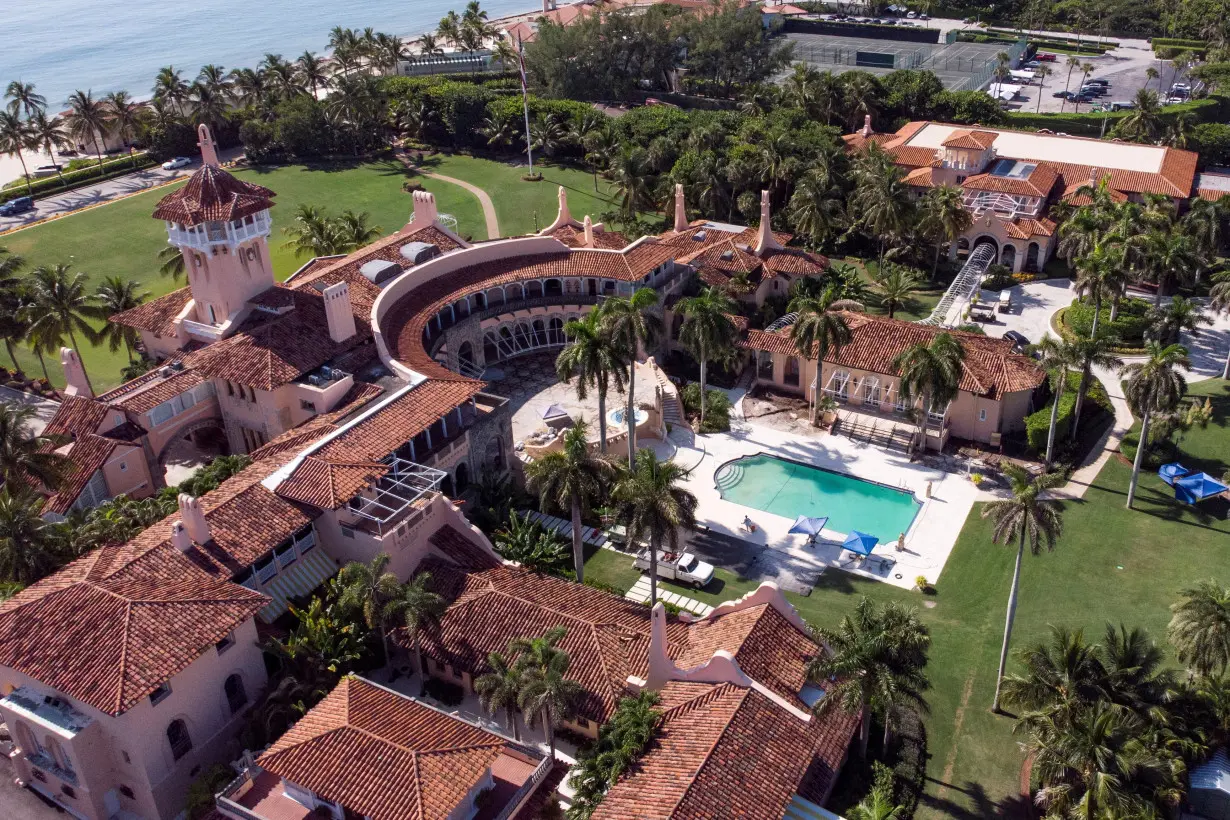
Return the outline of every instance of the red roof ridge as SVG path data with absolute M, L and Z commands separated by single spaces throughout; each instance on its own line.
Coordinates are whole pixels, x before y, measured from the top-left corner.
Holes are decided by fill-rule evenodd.
M 699 773 L 706 768 L 715 751 L 729 732 L 734 722 L 734 717 L 742 707 L 754 689 L 741 687 L 728 683 L 723 683 L 716 686 L 712 697 L 705 701 L 705 704 L 711 703 L 728 694 L 732 694 L 736 699 L 730 720 L 726 721 L 696 768 L 696 774 L 692 776 L 687 786 L 681 793 L 671 810 L 672 815 L 676 808 L 683 804 L 696 785 L 699 779 Z

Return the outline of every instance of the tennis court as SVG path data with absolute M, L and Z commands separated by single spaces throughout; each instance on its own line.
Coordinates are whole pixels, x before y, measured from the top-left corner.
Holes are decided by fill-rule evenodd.
M 795 44 L 795 61 L 803 61 L 820 69 L 833 71 L 864 70 L 880 76 L 898 69 L 929 70 L 936 74 L 947 90 L 981 89 L 989 82 L 997 63 L 997 55 L 1003 50 L 1014 56 L 1014 48 L 1001 45 L 962 42 L 933 44 L 809 33 L 788 33 L 784 37 Z

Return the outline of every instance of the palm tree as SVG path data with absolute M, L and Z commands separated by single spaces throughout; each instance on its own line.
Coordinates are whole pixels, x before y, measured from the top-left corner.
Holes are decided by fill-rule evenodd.
M 421 572 L 396 590 L 394 597 L 384 605 L 384 617 L 391 620 L 400 620 L 411 643 L 415 657 L 416 667 L 423 680 L 426 676 L 421 649 L 421 635 L 424 630 L 439 624 L 439 619 L 446 607 L 444 598 L 431 589 L 432 578 L 430 572 Z
M 116 132 L 129 150 L 130 158 L 135 166 L 135 160 L 132 143 L 136 136 L 137 130 L 143 119 L 145 108 L 145 104 L 132 99 L 127 92 L 120 90 L 107 95 L 103 101 L 106 108 L 109 124 Z
M 657 292 L 650 288 L 640 288 L 629 297 L 611 297 L 604 301 L 599 308 L 603 325 L 624 355 L 627 368 L 627 403 L 625 419 L 628 432 L 628 460 L 630 466 L 636 458 L 635 429 L 635 367 L 641 348 L 648 349 L 656 343 L 661 327 L 660 317 L 650 311 L 658 302 Z
M 1149 425 L 1154 414 L 1168 412 L 1176 407 L 1186 391 L 1186 383 L 1178 368 L 1191 368 L 1187 349 L 1179 344 L 1164 345 L 1152 339 L 1147 343 L 1145 360 L 1129 364 L 1124 370 L 1126 377 L 1124 394 L 1134 414 L 1142 417 L 1141 427 L 1126 504 L 1127 508 L 1131 510 L 1134 500 L 1144 453 L 1148 448 Z
M 1093 70 L 1094 68 L 1091 63 L 1086 62 L 1079 66 L 1081 73 L 1082 71 L 1081 84 L 1082 89 L 1089 75 Z M 1074 101 L 1074 109 L 1076 113 L 1079 113 L 1080 100 L 1078 99 Z
M 612 383 L 619 392 L 625 388 L 623 365 L 626 355 L 617 343 L 599 311 L 592 311 L 578 319 L 570 320 L 564 327 L 565 337 L 570 340 L 556 358 L 556 372 L 561 381 L 568 384 L 575 375 L 577 379 L 576 389 L 578 400 L 585 401 L 589 387 L 593 387 L 597 393 L 600 442 L 598 447 L 603 454 L 607 452 L 606 401 Z
M 1166 226 L 1150 232 L 1142 238 L 1142 257 L 1144 265 L 1144 273 L 1158 286 L 1154 296 L 1154 307 L 1160 306 L 1162 296 L 1171 284 L 1190 281 L 1200 268 L 1200 256 L 1196 241 L 1189 235 Z
M 922 693 L 930 686 L 923 672 L 930 640 L 928 631 L 918 619 L 916 610 L 890 601 L 881 607 L 864 596 L 850 615 L 844 616 L 837 628 L 817 628 L 816 633 L 823 650 L 806 667 L 807 679 L 823 686 L 827 694 L 812 708 L 819 717 L 839 708 L 847 713 L 861 715 L 860 756 L 866 758 L 873 710 L 881 714 L 885 722 L 885 744 L 889 739 L 890 711 L 903 705 L 925 710 L 926 704 Z
M 537 715 L 541 717 L 550 748 L 551 760 L 555 759 L 555 730 L 558 725 L 574 716 L 576 705 L 584 694 L 584 689 L 578 682 L 566 677 L 570 666 L 570 658 L 566 652 L 552 646 L 545 656 L 535 660 L 530 653 L 524 653 L 526 663 L 522 665 L 520 691 L 518 697 L 518 706 L 528 715 Z M 519 665 L 523 658 L 518 658 Z
M 329 77 L 325 63 L 308 49 L 296 61 L 296 66 L 300 80 L 307 85 L 314 100 L 317 96 L 319 89 L 327 88 L 329 84 Z
M 1137 91 L 1133 99 L 1134 106 L 1118 123 L 1117 132 L 1130 139 L 1141 142 L 1150 142 L 1156 139 L 1161 123 L 1161 109 L 1157 92 L 1142 88 Z
M 61 183 L 65 185 L 62 169 L 56 159 L 56 150 L 69 142 L 69 135 L 65 129 L 63 120 L 58 116 L 48 117 L 44 111 L 36 111 L 28 120 L 31 140 L 34 145 L 47 153 L 56 167 L 56 171 Z
M 54 448 L 64 443 L 57 437 L 33 433 L 32 424 L 37 417 L 33 406 L 0 402 L 0 485 L 16 488 L 26 486 L 31 480 L 51 490 L 55 490 L 69 465 L 65 456 L 55 452 Z
M 845 813 L 848 820 L 898 820 L 905 810 L 900 806 L 894 805 L 891 793 L 886 789 L 873 789 L 861 802 Z
M 962 190 L 958 186 L 940 185 L 927 191 L 922 201 L 918 228 L 921 234 L 935 240 L 935 254 L 931 279 L 936 277 L 942 247 L 955 241 L 972 225 L 972 214 L 964 207 Z
M 821 246 L 835 235 L 846 222 L 846 216 L 842 206 L 843 195 L 827 167 L 812 166 L 798 181 L 789 203 L 788 216 L 791 224 L 797 232 L 805 236 L 815 246 Z
M 1075 291 L 1081 298 L 1092 297 L 1094 310 L 1093 320 L 1090 333 L 1097 336 L 1101 307 L 1106 296 L 1116 296 L 1122 293 L 1127 284 L 1124 261 L 1124 246 L 1119 242 L 1112 239 L 1095 239 L 1091 248 L 1076 259 Z
M 1025 713 L 1019 720 L 1019 727 L 1027 728 L 1039 725 L 1056 727 L 1069 725 L 1078 710 L 1104 697 L 1107 673 L 1099 655 L 1100 646 L 1086 642 L 1082 631 L 1051 625 L 1049 640 L 1031 645 L 1017 653 L 1024 670 L 1022 674 L 1006 675 L 1002 681 L 1001 696 L 1004 703 Z
M 430 33 L 425 33 L 418 38 L 417 43 L 421 55 L 428 57 L 444 54 L 438 42 L 437 35 Z
M 45 577 L 60 563 L 51 538 L 51 525 L 40 516 L 42 502 L 33 491 L 21 488 L 21 483 L 0 487 L 0 576 L 9 581 L 29 585 Z
M 851 227 L 858 229 L 879 241 L 878 263 L 882 266 L 888 245 L 905 237 L 913 224 L 915 208 L 912 193 L 904 181 L 904 172 L 883 149 L 873 143 L 855 159 L 852 175 L 856 185 L 849 197 L 847 212 L 853 216 Z
M 385 665 L 389 663 L 390 656 L 387 640 L 387 626 L 389 615 L 389 604 L 400 596 L 401 584 L 393 573 L 385 570 L 391 558 L 383 551 L 366 564 L 354 560 L 343 567 L 337 578 L 342 590 L 339 601 L 342 606 L 361 610 L 367 626 L 378 632 L 383 650 Z
M 946 408 L 958 395 L 965 352 L 960 342 L 949 333 L 944 332 L 935 336 L 929 345 L 916 344 L 898 354 L 891 363 L 893 368 L 899 375 L 899 393 L 906 405 L 913 405 L 916 399 L 921 398 L 922 404 L 918 414 L 920 421 L 920 446 L 925 454 L 926 448 L 930 414 L 936 406 Z
M 0 154 L 17 157 L 21 164 L 28 194 L 33 195 L 32 183 L 25 161 L 23 152 L 35 147 L 34 136 L 30 124 L 19 116 L 17 112 L 10 107 L 0 111 Z
M 796 288 L 795 293 L 788 305 L 788 310 L 799 314 L 791 328 L 791 338 L 796 350 L 803 359 L 816 359 L 818 373 L 822 371 L 824 361 L 831 355 L 834 359 L 839 356 L 842 347 L 850 342 L 852 335 L 844 316 L 839 312 L 830 309 L 836 299 L 837 290 L 830 286 L 818 294 L 803 288 Z
M 1077 362 L 1081 370 L 1081 378 L 1078 386 L 1071 424 L 1069 430 L 1069 439 L 1074 442 L 1077 438 L 1083 407 L 1092 377 L 1092 370 L 1095 366 L 1117 372 L 1123 367 L 1122 361 L 1113 351 L 1117 339 L 1105 333 L 1100 333 L 1092 338 L 1077 337 L 1070 343 Z
M 161 275 L 170 277 L 177 282 L 184 276 L 185 268 L 183 253 L 177 246 L 167 245 L 158 252 L 159 271 Z
M 1039 79 L 1039 89 L 1037 93 L 1037 100 L 1036 113 L 1040 113 L 1040 107 L 1043 96 L 1041 88 L 1046 84 L 1047 79 L 1054 74 L 1054 70 L 1047 65 L 1043 65 L 1035 72 Z
M 103 101 L 94 99 L 91 91 L 78 91 L 73 92 L 68 99 L 69 111 L 65 118 L 65 124 L 73 138 L 82 144 L 92 143 L 95 149 L 99 167 L 103 164 L 100 140 L 109 124 L 107 108 Z
M 265 103 L 270 95 L 264 74 L 259 71 L 249 68 L 242 68 L 233 71 L 232 97 L 238 106 L 248 108 L 259 108 Z
M 1064 90 L 1066 95 L 1061 100 L 1061 107 L 1060 112 L 1062 113 L 1067 100 L 1066 93 L 1069 89 L 1071 76 L 1074 69 L 1078 68 L 1082 65 L 1079 57 L 1071 54 L 1065 62 L 1068 69 Z
M 626 222 L 634 221 L 640 213 L 655 210 L 654 187 L 655 183 L 648 169 L 648 159 L 644 149 L 624 147 L 615 157 L 609 170 L 619 198 L 619 212 L 622 219 Z
M 1018 596 L 1023 554 L 1027 541 L 1032 554 L 1039 555 L 1043 546 L 1050 552 L 1063 529 L 1059 503 L 1041 498 L 1044 492 L 1062 484 L 1065 480 L 1061 473 L 1044 473 L 1035 477 L 1016 464 L 1005 464 L 1004 471 L 1010 481 L 1012 499 L 992 501 L 984 507 L 981 514 L 983 518 L 991 518 L 994 523 L 992 541 L 997 545 L 1015 537 L 1018 543 L 1013 575 L 1007 609 L 1005 629 L 998 670 L 992 712 L 1000 713 L 1000 697 L 1008 655 Z
M 917 272 L 910 268 L 886 262 L 879 270 L 875 278 L 875 287 L 879 292 L 882 305 L 888 308 L 890 319 L 894 318 L 896 309 L 909 302 L 912 294 L 916 292 L 921 283 L 921 279 Z
M 1223 675 L 1230 664 L 1230 590 L 1209 579 L 1182 591 L 1180 601 L 1170 607 L 1173 614 L 1168 627 L 1168 637 L 1176 649 L 1179 660 L 1201 677 L 1210 678 Z
M 605 490 L 615 473 L 614 464 L 603 455 L 594 456 L 589 452 L 588 428 L 583 418 L 564 434 L 562 449 L 542 456 L 527 465 L 525 470 L 528 488 L 538 494 L 543 508 L 570 509 L 571 516 L 573 556 L 577 582 L 583 582 L 584 552 L 582 516 L 603 500 Z
M 701 389 L 700 426 L 704 424 L 706 407 L 707 367 L 710 361 L 722 363 L 729 362 L 734 353 L 733 340 L 737 332 L 730 316 L 737 311 L 733 302 L 720 288 L 707 287 L 702 289 L 698 296 L 681 299 L 675 308 L 684 318 L 679 334 L 679 340 L 700 363 L 700 383 Z
M 1053 461 L 1053 451 L 1056 432 L 1059 405 L 1066 391 L 1069 370 L 1079 364 L 1077 348 L 1063 339 L 1054 337 L 1048 333 L 1043 336 L 1042 340 L 1033 346 L 1030 352 L 1035 356 L 1039 365 L 1046 370 L 1051 379 L 1054 391 L 1044 464 L 1048 471 Z
M 45 112 L 47 102 L 44 96 L 37 93 L 33 84 L 15 80 L 9 83 L 5 92 L 5 97 L 9 100 L 7 108 L 15 114 L 24 112 L 26 119 L 33 118 L 36 114 Z
M 214 64 L 207 64 L 202 67 L 196 82 L 201 85 L 207 87 L 212 94 L 231 102 L 234 94 L 235 73 L 226 71 L 222 66 Z
M 297 258 L 334 255 L 337 242 L 333 221 L 318 207 L 301 203 L 295 214 L 291 225 L 283 228 L 283 233 L 289 237 L 282 247 L 293 249 Z
M 357 213 L 352 210 L 347 209 L 336 219 L 334 232 L 338 242 L 333 253 L 349 253 L 364 247 L 371 243 L 381 236 L 382 232 L 380 227 L 369 223 L 370 216 L 368 212 Z
M 1155 79 L 1159 79 L 1159 92 L 1160 90 L 1160 75 L 1157 69 L 1150 66 L 1146 70 L 1146 83 L 1145 88 L 1148 88 L 1148 83 Z
M 191 112 L 192 121 L 197 125 L 205 124 L 213 131 L 217 132 L 225 121 L 230 107 L 227 98 L 211 89 L 211 87 L 200 83 L 194 83 L 191 88 L 191 92 L 188 102 Z
M 180 72 L 172 66 L 166 66 L 159 70 L 156 76 L 152 92 L 154 99 L 160 99 L 174 106 L 181 114 L 185 114 L 185 104 L 189 99 L 190 84 L 184 80 Z
M 1149 316 L 1150 326 L 1147 332 L 1150 337 L 1164 343 L 1177 342 L 1184 331 L 1195 333 L 1202 327 L 1212 323 L 1212 319 L 1207 316 L 1199 303 L 1176 294 L 1167 305 L 1159 310 L 1151 310 Z
M 280 100 L 289 100 L 301 92 L 300 79 L 295 63 L 288 61 L 279 54 L 267 53 L 261 63 L 261 69 L 268 87 Z
M 37 331 L 42 338 L 59 346 L 66 335 L 80 356 L 82 350 L 75 334 L 79 331 L 93 344 L 98 336 L 86 319 L 95 313 L 90 295 L 86 292 L 87 276 L 82 272 L 73 272 L 68 264 L 60 264 L 39 266 L 32 271 L 29 278 L 31 296 L 37 306 L 38 315 L 32 326 L 32 331 Z M 89 389 L 93 392 L 92 385 L 82 359 L 82 367 Z
M 1223 271 L 1213 276 L 1213 285 L 1210 291 L 1210 308 L 1219 313 L 1230 313 L 1230 271 Z M 1230 349 L 1228 349 L 1222 375 L 1222 379 L 1230 379 Z M 2 268 L 2 260 L 0 260 L 0 268 Z
M 136 329 L 109 322 L 110 317 L 138 306 L 148 299 L 149 293 L 139 289 L 139 283 L 113 274 L 104 278 L 95 291 L 96 305 L 93 316 L 106 322 L 98 337 L 100 341 L 107 341 L 110 351 L 115 352 L 123 345 L 127 352 L 129 361 L 133 360 L 133 352 L 140 338 Z
M 505 655 L 493 651 L 487 655 L 487 665 L 490 671 L 477 678 L 474 683 L 474 688 L 484 709 L 493 714 L 500 710 L 504 710 L 507 724 L 515 740 L 520 741 L 520 731 L 516 716 L 522 683 L 521 673 Z
M 626 528 L 629 543 L 636 544 L 643 541 L 649 544 L 650 566 L 650 607 L 657 601 L 657 552 L 663 549 L 673 552 L 678 550 L 680 529 L 694 530 L 697 498 L 680 485 L 689 473 L 674 462 L 660 462 L 652 449 L 638 452 L 634 465 L 621 475 L 614 488 L 613 497 L 619 508 L 618 516 Z

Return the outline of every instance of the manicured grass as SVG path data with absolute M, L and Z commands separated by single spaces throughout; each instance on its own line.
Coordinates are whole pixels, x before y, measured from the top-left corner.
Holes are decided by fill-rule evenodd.
M 981 518 L 979 505 L 965 523 L 937 586 L 938 594 L 929 598 L 836 571 L 826 572 L 810 596 L 787 595 L 810 623 L 834 626 L 864 594 L 878 601 L 899 600 L 917 607 L 932 636 L 928 728 L 930 758 L 927 789 L 917 818 L 1018 816 L 1021 756 L 1010 718 L 990 714 L 1014 548 L 991 543 L 991 522 Z M 1063 534 L 1054 552 L 1026 557 L 1012 646 L 1015 650 L 1046 637 L 1050 624 L 1081 628 L 1091 640 L 1100 640 L 1107 623 L 1143 627 L 1163 646 L 1170 609 L 1182 589 L 1206 577 L 1230 584 L 1230 562 L 1224 560 L 1230 534 L 1224 500 L 1193 508 L 1176 503 L 1172 490 L 1152 473 L 1142 475 L 1135 511 L 1124 508 L 1131 468 L 1112 457 L 1080 500 L 1065 503 Z M 1194 384 L 1190 393 L 1214 398 L 1215 420 L 1207 429 L 1192 431 L 1180 445 L 1185 463 L 1219 475 L 1230 465 L 1230 382 L 1215 380 Z M 731 578 L 716 597 L 677 590 L 710 603 L 744 594 L 754 583 Z M 616 582 L 603 577 L 606 564 L 594 564 L 590 576 L 622 586 L 626 573 Z
M 912 321 L 917 321 L 928 317 L 947 289 L 947 282 L 932 283 L 924 279 L 923 283 L 907 302 L 896 309 L 894 318 Z M 861 277 L 871 286 L 874 294 L 874 276 L 879 264 L 875 259 L 865 260 L 855 257 L 846 257 L 838 261 L 856 266 Z M 877 297 L 873 297 L 867 307 L 870 313 L 888 315 L 887 309 L 880 304 Z M 930 272 L 929 268 L 922 272 L 925 278 Z

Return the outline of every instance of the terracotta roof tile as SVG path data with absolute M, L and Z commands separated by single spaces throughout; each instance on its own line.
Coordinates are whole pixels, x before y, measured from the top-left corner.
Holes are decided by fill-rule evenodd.
M 993 144 L 998 136 L 997 132 L 978 130 L 960 130 L 952 132 L 941 144 L 943 147 L 985 150 Z
M 318 415 L 297 427 L 287 431 L 251 453 L 252 460 L 260 460 L 284 453 L 300 450 L 324 436 L 337 430 L 339 419 L 356 412 L 383 394 L 385 390 L 378 385 L 356 381 L 332 410 Z
M 480 571 L 501 566 L 502 562 L 495 556 L 480 547 L 453 526 L 445 524 L 428 538 L 431 544 L 461 569 L 467 571 Z
M 916 168 L 905 175 L 904 180 L 906 184 L 915 187 L 920 187 L 929 188 L 936 187 L 941 184 L 937 179 L 936 169 L 927 165 L 926 167 Z
M 594 230 L 594 244 L 595 248 L 618 250 L 625 248 L 630 242 L 625 235 L 617 231 L 603 230 Z M 549 234 L 571 248 L 580 248 L 585 247 L 584 230 L 572 225 L 564 225 Z
M 267 188 L 240 180 L 217 166 L 205 164 L 193 174 L 186 185 L 161 198 L 153 213 L 153 218 L 192 226 L 208 221 L 232 221 L 272 208 L 275 193 Z
M 377 462 L 347 462 L 323 459 L 310 454 L 299 463 L 293 474 L 278 485 L 277 493 L 280 497 L 325 509 L 335 509 L 341 506 L 390 470 L 388 466 Z
M 97 432 L 100 426 L 106 419 L 110 411 L 107 405 L 101 401 L 78 396 L 66 396 L 45 428 L 44 433 L 48 437 L 61 436 L 71 439 Z
M 179 395 L 207 381 L 206 377 L 197 370 L 187 369 L 161 381 L 147 389 L 131 393 L 111 403 L 135 414 L 145 413 L 162 403 Z
M 181 313 L 192 297 L 190 287 L 184 287 L 157 298 L 146 302 L 127 311 L 113 315 L 108 321 L 125 326 L 150 332 L 159 337 L 171 337 L 177 335 L 172 320 Z
M 1035 236 L 1052 236 L 1057 228 L 1054 222 L 1045 218 L 1040 219 L 1018 218 L 1009 223 L 1005 227 L 1006 233 L 1013 238 L 1024 239 L 1029 239 Z
M 463 720 L 355 677 L 344 678 L 335 689 L 256 760 L 260 767 L 342 805 L 351 813 L 377 820 L 446 820 L 486 778 L 490 769 L 498 774 L 502 756 L 538 762 L 501 736 L 472 725 Z
M 1041 163 L 1025 178 L 1012 178 L 985 173 L 971 176 L 961 183 L 962 189 L 998 192 L 1033 197 L 1048 197 L 1058 181 L 1059 175 L 1049 163 Z
M 791 276 L 818 276 L 829 267 L 829 260 L 821 254 L 794 248 L 788 248 L 781 250 L 770 250 L 765 252 L 761 258 L 766 269 L 773 273 Z
M 183 669 L 238 626 L 253 617 L 269 600 L 260 594 L 201 572 L 185 556 L 166 546 L 147 550 L 128 560 L 120 560 L 124 547 L 103 547 L 79 559 L 0 605 L 0 664 L 17 670 L 45 685 L 113 716 L 123 713 Z
M 96 472 L 102 468 L 116 446 L 120 446 L 117 441 L 90 433 L 77 437 L 66 454 L 68 459 L 69 471 L 62 479 L 55 494 L 49 496 L 43 507 L 43 513 L 66 514 Z

